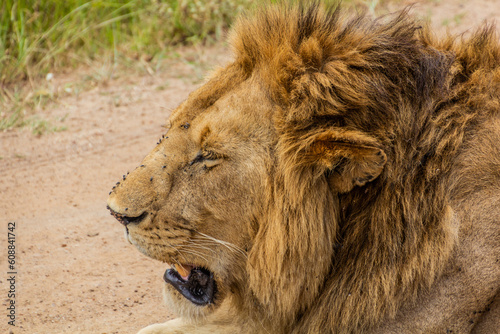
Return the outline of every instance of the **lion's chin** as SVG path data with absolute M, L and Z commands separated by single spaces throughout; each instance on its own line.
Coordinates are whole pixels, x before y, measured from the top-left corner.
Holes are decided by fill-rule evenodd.
M 214 304 L 215 296 L 217 292 L 217 285 L 215 281 L 213 273 L 204 268 L 188 265 L 178 264 L 180 265 L 172 265 L 171 268 L 167 269 L 164 274 L 164 280 L 171 285 L 184 297 L 195 305 L 202 306 Z

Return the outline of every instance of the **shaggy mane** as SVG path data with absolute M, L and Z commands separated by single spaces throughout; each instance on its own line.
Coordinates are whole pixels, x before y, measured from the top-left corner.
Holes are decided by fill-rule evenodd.
M 249 256 L 250 285 L 255 299 L 265 308 L 269 323 L 282 323 L 282 328 L 287 328 L 286 319 L 302 318 L 312 333 L 331 327 L 333 333 L 360 332 L 376 324 L 385 315 L 394 316 L 401 304 L 414 300 L 418 293 L 428 288 L 441 272 L 453 249 L 457 236 L 457 228 L 450 205 L 450 168 L 463 141 L 481 115 L 500 109 L 497 105 L 488 105 L 485 76 L 499 76 L 500 54 L 493 27 L 487 26 L 467 39 L 452 38 L 436 41 L 427 28 L 409 18 L 406 11 L 380 19 L 371 19 L 362 14 L 349 19 L 337 8 L 324 10 L 318 4 L 306 8 L 268 8 L 252 19 L 242 18 L 233 31 L 232 44 L 237 58 L 231 68 L 240 81 L 255 75 L 276 104 L 275 123 L 279 136 L 277 147 L 278 164 L 273 171 L 267 207 Z M 377 180 L 335 197 L 326 172 L 305 158 L 313 149 L 313 139 L 335 128 L 335 135 L 348 143 L 369 141 L 387 153 L 387 164 Z M 475 107 L 456 112 L 454 105 L 459 98 Z M 295 332 L 302 332 L 299 325 L 293 324 Z M 246 309 L 256 309 L 254 303 Z

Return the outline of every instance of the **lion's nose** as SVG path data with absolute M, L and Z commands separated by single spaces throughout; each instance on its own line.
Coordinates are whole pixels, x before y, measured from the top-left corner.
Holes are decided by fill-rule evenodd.
M 133 217 L 122 214 L 115 211 L 108 206 L 107 207 L 107 208 L 110 212 L 113 217 L 114 217 L 121 223 L 125 226 L 129 225 L 129 224 L 133 223 L 137 224 L 144 220 L 148 214 L 147 212 L 143 212 L 142 214 Z

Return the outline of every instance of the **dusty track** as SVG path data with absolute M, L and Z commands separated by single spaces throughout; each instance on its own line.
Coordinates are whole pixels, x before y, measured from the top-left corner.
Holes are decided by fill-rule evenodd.
M 45 109 L 43 116 L 53 120 L 68 114 L 64 122 L 67 131 L 46 134 L 40 137 L 33 136 L 28 130 L 16 130 L 0 133 L 0 273 L 1 298 L 0 332 L 11 330 L 15 333 L 132 333 L 149 324 L 168 320 L 172 315 L 162 303 L 161 293 L 165 266 L 143 256 L 123 240 L 123 228 L 109 215 L 105 204 L 109 190 L 127 171 L 136 167 L 147 152 L 153 147 L 163 131 L 162 125 L 172 109 L 182 101 L 199 83 L 196 79 L 203 67 L 188 65 L 184 60 L 173 61 L 170 69 L 154 76 L 124 74 L 77 96 L 67 96 Z M 452 31 L 465 30 L 480 23 L 486 18 L 500 20 L 500 2 L 493 0 L 464 1 L 460 0 L 425 1 L 413 10 L 422 16 L 430 16 L 435 26 L 443 33 L 444 21 Z M 7 326 L 7 259 L 6 242 L 8 222 L 16 222 L 17 271 L 16 294 L 16 328 Z M 194 57 L 196 62 L 210 65 L 223 63 L 227 58 L 227 50 L 221 47 L 185 51 L 187 57 Z

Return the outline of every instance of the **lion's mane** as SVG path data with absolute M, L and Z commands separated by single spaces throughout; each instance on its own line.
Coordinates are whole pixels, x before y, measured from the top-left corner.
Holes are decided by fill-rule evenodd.
M 243 81 L 253 75 L 258 76 L 269 96 L 281 109 L 274 117 L 279 139 L 276 146 L 276 164 L 272 169 L 264 221 L 256 229 L 247 267 L 250 277 L 251 294 L 266 309 L 266 320 L 287 330 L 289 319 L 301 318 L 306 331 L 320 333 L 322 328 L 332 328 L 332 332 L 361 331 L 375 325 L 385 316 L 393 316 L 403 303 L 413 301 L 419 292 L 429 288 L 442 271 L 456 244 L 458 229 L 449 201 L 451 196 L 472 185 L 458 182 L 451 188 L 451 176 L 460 181 L 461 175 L 451 174 L 459 150 L 479 118 L 500 109 L 497 99 L 489 99 L 492 89 L 490 82 L 495 82 L 494 90 L 498 93 L 498 71 L 500 52 L 492 28 L 487 26 L 467 39 L 435 40 L 427 28 L 416 24 L 406 13 L 374 20 L 364 16 L 348 19 L 337 9 L 323 12 L 316 5 L 305 9 L 268 10 L 251 19 L 241 19 L 234 30 L 231 40 L 237 59 L 227 73 L 235 73 L 231 80 Z M 331 180 L 325 178 L 322 170 L 310 166 L 321 164 L 309 153 L 323 151 L 328 156 L 330 142 L 322 139 L 333 137 L 346 144 L 375 145 L 386 153 L 379 158 L 384 170 L 371 183 L 370 169 L 377 174 L 379 166 L 366 164 L 367 176 L 358 177 L 354 168 L 345 157 L 332 167 Z M 339 169 L 354 176 L 363 187 L 345 183 L 336 173 Z M 342 127 L 344 132 L 328 133 L 331 126 Z M 338 195 L 331 192 L 331 184 L 340 190 Z M 254 310 L 255 303 L 244 306 L 250 311 Z

